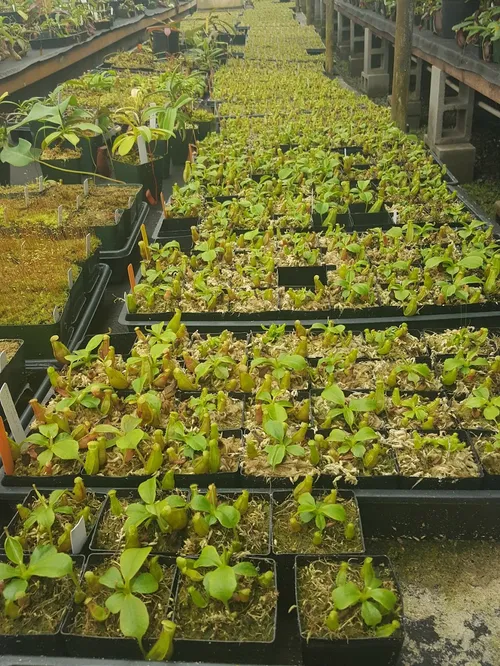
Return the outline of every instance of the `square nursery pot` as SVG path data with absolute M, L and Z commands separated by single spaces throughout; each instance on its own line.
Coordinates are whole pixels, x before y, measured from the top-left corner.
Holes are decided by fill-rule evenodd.
M 482 464 L 474 447 L 467 437 L 465 431 L 461 430 L 457 430 L 461 441 L 465 441 L 467 446 L 471 449 L 474 458 L 479 470 L 479 475 L 476 477 L 455 478 L 457 477 L 426 477 L 406 476 L 400 471 L 400 487 L 406 489 L 429 490 L 476 490 L 482 488 L 484 479 L 484 473 Z M 422 434 L 433 434 L 432 431 Z
M 25 383 L 25 354 L 24 341 L 21 339 L 14 339 L 11 341 L 19 343 L 19 347 L 0 373 L 0 386 L 6 383 L 15 402 Z M 0 409 L 0 414 L 2 413 Z
M 200 221 L 200 217 L 172 217 L 168 218 L 162 217 L 161 223 L 157 229 L 157 234 L 154 240 L 161 241 L 163 240 L 168 241 L 185 236 L 191 238 L 191 227 L 198 227 Z
M 325 229 L 324 223 L 328 215 L 328 212 L 324 214 L 313 212 L 312 217 L 312 225 L 315 230 L 321 230 Z M 351 227 L 351 218 L 349 212 L 344 213 L 337 213 L 335 223 L 344 228 L 347 229 Z
M 151 29 L 152 47 L 153 53 L 158 54 L 162 54 L 167 53 L 172 54 L 179 53 L 180 49 L 179 44 L 179 31 L 170 29 L 170 33 L 167 35 L 162 27 L 161 29 Z
M 453 26 L 464 21 L 468 17 L 472 15 L 479 8 L 479 4 L 478 0 L 468 0 L 465 2 L 462 0 L 443 0 L 441 12 L 441 26 L 440 36 L 446 39 L 455 39 L 456 34 L 453 28 Z
M 356 231 L 380 227 L 385 230 L 390 229 L 393 225 L 393 219 L 389 212 L 384 208 L 378 212 L 365 212 L 365 204 L 355 204 L 348 207 L 351 215 L 352 228 Z
M 71 633 L 70 624 L 74 617 L 75 611 L 74 603 L 64 617 L 61 630 L 61 637 L 67 654 L 71 657 L 82 658 L 92 658 L 98 656 L 102 659 L 109 659 L 144 660 L 136 639 L 124 637 L 88 636 Z M 106 553 L 92 554 L 86 559 L 84 571 L 91 570 L 109 558 L 118 558 L 118 553 Z M 175 559 L 160 556 L 159 563 L 163 565 L 175 567 Z M 164 609 L 164 619 L 167 619 L 175 582 L 176 573 L 175 572 L 171 590 L 169 604 Z M 157 637 L 149 639 L 144 639 L 143 644 L 146 651 L 150 649 Z
M 6 162 L 4 163 L 0 163 L 0 185 L 3 186 L 10 185 L 10 164 Z
M 487 430 L 476 430 L 472 431 L 463 431 L 470 445 L 480 458 L 478 450 L 476 447 L 476 443 L 477 439 L 482 438 L 495 437 L 495 432 Z M 484 480 L 483 484 L 484 488 L 492 490 L 500 490 L 500 474 L 490 473 L 487 467 L 481 462 L 481 466 L 484 472 Z
M 143 187 L 143 196 L 145 200 L 151 203 L 150 199 L 151 195 L 155 201 L 158 202 L 162 188 L 163 174 L 163 156 L 139 165 L 122 162 L 117 160 L 113 160 L 113 166 L 116 179 L 124 181 L 133 184 L 140 183 Z
M 0 654 L 5 655 L 16 655 L 53 656 L 62 656 L 64 653 L 63 641 L 60 632 L 68 606 L 72 603 L 72 594 L 67 603 L 62 610 L 61 617 L 57 630 L 51 634 L 46 633 L 20 634 L 0 634 Z M 83 571 L 85 557 L 77 555 L 72 557 L 74 564 Z M 4 554 L 0 554 L 0 561 L 4 563 L 10 563 Z M 26 563 L 29 558 L 25 558 Z
M 323 285 L 327 285 L 327 269 L 326 265 L 316 265 L 314 266 L 286 267 L 278 267 L 278 286 L 296 288 L 306 287 L 314 290 L 314 277 L 318 276 Z
M 388 638 L 378 638 L 370 637 L 346 639 L 334 639 L 307 637 L 300 612 L 299 599 L 298 570 L 319 559 L 328 562 L 340 562 L 347 559 L 342 556 L 319 557 L 315 556 L 298 556 L 295 561 L 295 587 L 297 608 L 298 626 L 300 637 L 303 666 L 365 666 L 369 664 L 376 666 L 396 666 L 403 645 L 404 631 L 403 601 L 398 581 L 390 559 L 386 556 L 373 556 L 373 564 L 376 572 L 378 567 L 384 566 L 389 573 L 394 582 L 400 602 L 400 616 L 401 628 Z M 349 562 L 361 565 L 364 560 L 365 556 L 349 556 Z
M 325 552 L 319 550 L 315 553 L 315 546 L 311 543 L 308 552 L 295 551 L 283 552 L 278 552 L 275 544 L 274 537 L 276 526 L 276 509 L 293 493 L 293 489 L 289 490 L 273 490 L 272 495 L 272 508 L 273 512 L 272 525 L 272 543 L 273 555 L 281 565 L 282 562 L 292 568 L 297 555 L 306 555 L 318 558 L 331 555 L 340 555 L 347 557 L 365 552 L 365 545 L 361 517 L 358 502 L 355 493 L 351 490 L 338 490 L 338 498 L 344 500 L 352 500 L 357 512 L 360 548 L 340 550 Z M 315 499 L 319 499 L 328 495 L 332 488 L 322 489 L 314 488 L 310 493 Z
M 204 662 L 210 662 L 236 664 L 270 664 L 270 655 L 276 651 L 276 637 L 278 604 L 277 600 L 274 613 L 274 630 L 272 639 L 268 641 L 222 641 L 197 639 L 175 638 L 174 645 L 175 657 L 177 661 L 199 662 L 201 657 Z M 275 586 L 277 583 L 277 569 L 275 560 L 257 557 L 249 557 L 243 559 L 257 565 L 267 564 L 267 570 L 274 571 Z M 186 583 L 182 576 L 177 575 L 173 621 L 177 623 L 177 602 L 180 585 Z
M 188 159 L 189 145 L 195 143 L 195 137 L 192 129 L 185 129 L 185 134 L 183 137 L 178 131 L 169 141 L 169 150 L 171 161 L 174 166 L 183 166 Z
M 81 170 L 90 173 L 97 173 L 97 158 L 98 150 L 103 144 L 103 139 L 102 135 L 95 135 L 97 136 L 86 137 L 82 138 L 79 145 L 82 150 L 80 161 L 80 166 Z
M 104 508 L 106 497 L 103 493 L 93 493 L 95 498 L 100 504 L 96 511 L 94 521 L 92 525 L 86 525 L 87 531 L 87 537 L 81 549 L 82 554 L 87 554 L 91 540 Z M 7 531 L 11 536 L 15 536 L 18 528 L 22 521 L 17 510 L 7 527 Z M 26 496 L 22 502 L 22 506 L 28 506 L 37 498 L 35 490 L 31 490 Z M 0 537 L 0 549 L 4 551 L 6 535 L 4 532 Z M 52 491 L 47 489 L 37 489 L 44 497 L 48 497 Z M 68 489 L 71 490 L 73 484 L 69 484 Z M 26 550 L 25 548 L 25 552 L 32 552 Z
M 60 37 L 53 36 L 49 33 L 43 32 L 37 37 L 33 39 L 30 39 L 31 48 L 34 50 L 38 50 L 69 47 L 74 44 L 82 42 L 88 37 L 88 33 L 85 30 L 80 32 Z

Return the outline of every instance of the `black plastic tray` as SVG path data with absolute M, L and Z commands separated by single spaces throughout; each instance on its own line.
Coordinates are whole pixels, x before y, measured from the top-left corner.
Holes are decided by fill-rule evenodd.
M 123 282 L 127 276 L 127 268 L 130 263 L 136 265 L 140 255 L 138 244 L 138 240 L 141 226 L 145 222 L 148 215 L 148 205 L 140 202 L 139 213 L 132 224 L 130 230 L 128 237 L 123 247 L 113 250 L 101 251 L 101 261 L 106 263 L 110 267 L 112 272 L 110 280 L 112 284 Z

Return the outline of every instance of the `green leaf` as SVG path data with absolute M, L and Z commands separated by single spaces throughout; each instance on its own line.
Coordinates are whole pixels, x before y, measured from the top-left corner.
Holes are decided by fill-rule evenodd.
M 223 565 L 207 573 L 204 577 L 204 587 L 210 596 L 225 603 L 227 603 L 232 596 L 237 586 L 237 582 L 236 575 L 232 567 L 227 565 Z
M 79 445 L 77 441 L 72 439 L 68 437 L 62 437 L 60 440 L 59 438 L 52 444 L 51 449 L 54 455 L 63 460 L 78 460 L 79 456 Z
M 238 575 L 248 577 L 255 577 L 259 575 L 259 572 L 253 564 L 249 562 L 240 562 L 234 566 L 233 565 L 233 570 L 237 576 Z
M 266 410 L 267 415 L 268 419 L 274 421 L 285 422 L 288 416 L 286 409 L 282 405 L 278 404 L 271 404 Z
M 142 600 L 131 594 L 126 594 L 121 602 L 120 617 L 120 630 L 124 636 L 135 638 L 139 640 L 144 636 L 149 626 L 149 616 L 146 606 Z
M 356 412 L 363 412 L 372 411 L 376 409 L 376 400 L 369 398 L 361 398 L 359 399 L 354 399 L 350 400 L 349 405 L 350 409 Z
M 15 601 L 19 599 L 25 595 L 26 590 L 28 586 L 28 581 L 16 578 L 16 579 L 10 581 L 5 587 L 3 591 L 3 596 L 5 600 L 10 601 Z
M 10 536 L 6 538 L 5 544 L 5 548 L 6 554 L 9 560 L 15 564 L 19 565 L 23 563 L 23 548 L 20 542 L 16 539 Z
M 156 496 L 156 479 L 153 477 L 141 483 L 138 487 L 138 491 L 141 498 L 145 504 L 153 504 L 155 500 Z
M 361 608 L 361 614 L 364 621 L 366 625 L 370 627 L 375 626 L 382 621 L 382 615 L 376 606 L 372 602 L 368 601 L 363 601 Z
M 191 500 L 190 507 L 195 511 L 202 511 L 200 512 L 210 513 L 212 509 L 212 505 L 206 497 L 198 494 Z
M 106 606 L 111 613 L 116 614 L 120 612 L 125 595 L 121 592 L 116 592 L 109 597 L 108 598 L 105 603 Z
M 14 146 L 5 145 L 0 153 L 0 159 L 3 163 L 7 163 L 15 167 L 25 167 L 37 160 L 41 153 L 40 149 L 34 148 L 30 142 L 20 137 L 18 144 Z
M 332 598 L 334 602 L 335 606 L 338 610 L 343 610 L 357 603 L 361 600 L 361 593 L 357 586 L 352 582 L 349 581 L 344 584 L 334 589 L 332 593 Z
M 475 269 L 479 268 L 483 265 L 483 261 L 482 257 L 475 255 L 469 255 L 462 258 L 458 263 L 462 267 L 469 269 Z
M 57 436 L 58 432 L 58 425 L 55 423 L 51 423 L 49 424 L 43 424 L 39 426 L 39 430 L 41 434 L 48 438 L 53 439 Z
M 352 445 L 351 451 L 354 456 L 358 458 L 362 458 L 364 455 L 366 451 L 366 447 L 362 444 L 358 443 L 353 446 Z
M 2 581 L 17 577 L 19 573 L 17 569 L 9 565 L 4 563 L 0 563 L 0 581 Z
M 28 569 L 31 575 L 50 578 L 57 578 L 62 577 L 71 573 L 73 569 L 73 563 L 71 557 L 64 553 L 58 553 L 55 547 L 51 546 L 38 557 L 35 558 L 35 554 L 40 546 L 33 552 Z
M 382 606 L 388 611 L 392 610 L 395 606 L 397 602 L 397 598 L 395 594 L 390 590 L 379 587 L 381 588 L 371 590 L 370 594 L 371 598 L 378 602 Z
M 197 434 L 195 435 L 187 435 L 185 439 L 186 445 L 190 447 L 193 451 L 203 451 L 207 448 L 208 444 L 206 438 L 201 434 Z
M 116 446 L 121 449 L 136 449 L 138 445 L 142 440 L 145 434 L 142 430 L 132 430 L 121 437 L 117 438 L 115 442 Z
M 332 384 L 324 389 L 322 393 L 321 392 L 321 397 L 327 401 L 332 403 L 336 405 L 345 405 L 345 397 L 343 392 L 337 384 Z
M 483 414 L 484 418 L 488 420 L 496 420 L 500 413 L 500 409 L 497 407 L 493 405 L 489 405 L 484 409 Z
M 285 456 L 286 452 L 286 448 L 284 444 L 277 444 L 275 445 L 269 445 L 265 447 L 265 452 L 268 454 L 267 459 L 268 464 L 274 468 L 282 462 Z
M 158 582 L 156 578 L 150 573 L 140 573 L 133 581 L 131 587 L 132 592 L 145 594 L 155 592 L 158 588 Z
M 199 557 L 194 564 L 194 568 L 207 567 L 217 567 L 222 566 L 223 563 L 214 546 L 205 546 L 202 551 Z
M 305 449 L 300 445 L 294 444 L 290 444 L 286 446 L 286 453 L 287 455 L 291 455 L 299 457 L 303 457 L 305 454 Z
M 99 578 L 99 582 L 106 587 L 111 589 L 115 589 L 119 585 L 123 585 L 124 581 L 120 572 L 115 566 L 111 566 L 113 567 L 108 568 L 104 574 Z M 111 612 L 116 612 L 115 610 Z
M 272 438 L 279 442 L 283 441 L 285 434 L 285 427 L 283 422 L 279 421 L 267 420 L 264 425 L 264 429 L 267 435 Z
M 151 547 L 146 547 L 144 548 L 133 548 L 127 549 L 120 555 L 120 569 L 125 582 L 130 581 L 137 573 L 141 568 L 151 551 Z
M 357 442 L 362 442 L 371 440 L 378 439 L 378 435 L 372 428 L 368 427 L 362 427 L 354 436 L 354 440 Z
M 346 519 L 346 514 L 345 510 L 343 506 L 339 504 L 328 504 L 322 503 L 320 506 L 320 510 L 322 514 L 332 519 L 343 523 Z
M 288 368 L 297 371 L 301 371 L 307 368 L 307 362 L 305 358 L 300 355 L 294 355 L 280 354 L 278 358 L 278 362 Z
M 238 523 L 240 519 L 240 512 L 233 506 L 226 504 L 222 504 L 215 510 L 215 515 L 222 526 L 228 529 L 234 528 Z

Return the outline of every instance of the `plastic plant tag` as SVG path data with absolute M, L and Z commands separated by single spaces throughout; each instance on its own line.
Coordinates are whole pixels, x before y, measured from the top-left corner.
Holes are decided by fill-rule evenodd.
M 171 29 L 167 27 L 167 28 L 164 29 L 164 34 L 168 37 L 169 37 L 171 33 Z
M 131 91 L 131 97 L 136 98 L 139 92 L 139 88 L 132 88 Z
M 58 226 L 61 227 L 63 226 L 63 206 L 62 204 L 58 206 L 57 213 Z
M 5 352 L 3 351 L 1 352 L 0 353 L 0 372 L 2 372 L 5 368 L 7 364 L 7 356 Z
M 88 196 L 89 194 L 89 180 L 88 178 L 84 180 L 83 184 L 83 188 L 84 196 Z
M 130 208 L 132 207 L 134 203 L 135 197 L 131 196 L 130 196 L 128 200 L 128 208 Z
M 8 385 L 4 383 L 0 389 L 0 403 L 10 428 L 12 436 L 16 443 L 21 443 L 25 438 L 25 433 L 16 410 Z
M 70 532 L 70 537 L 72 552 L 75 555 L 80 553 L 87 538 L 87 533 L 84 516 L 82 516 L 78 522 L 73 528 Z
M 72 268 L 69 268 L 68 271 L 67 276 L 68 280 L 68 284 L 70 291 L 72 288 L 74 283 L 73 279 L 73 275 Z
M 157 120 L 156 113 L 153 113 L 150 117 L 150 128 L 154 128 L 153 129 L 157 127 Z
M 398 212 L 396 209 L 393 213 L 393 223 L 396 224 L 398 223 Z
M 146 144 L 143 137 L 138 135 L 137 140 L 137 145 L 139 154 L 139 158 L 140 164 L 144 164 L 148 163 L 148 158 Z
M 27 208 L 29 205 L 29 200 L 28 187 L 26 184 L 24 187 L 24 194 L 25 204 Z
M 60 319 L 61 315 L 60 316 L 60 311 L 58 306 L 55 306 L 53 312 L 53 319 L 56 324 Z
M 43 176 L 39 176 L 38 179 L 38 188 L 39 192 L 43 192 L 44 188 L 44 183 Z
M 86 256 L 89 257 L 91 253 L 91 233 L 87 234 L 85 238 L 86 248 Z

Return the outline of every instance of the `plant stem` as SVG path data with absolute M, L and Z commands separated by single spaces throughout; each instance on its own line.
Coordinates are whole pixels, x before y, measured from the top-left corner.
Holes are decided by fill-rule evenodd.
M 76 170 L 64 169 L 48 163 L 41 160 L 35 160 L 35 162 L 53 169 L 67 173 L 71 173 L 91 176 L 92 177 L 97 177 L 114 183 L 121 184 L 125 184 L 125 182 L 107 177 L 97 174 L 89 172 L 80 171 Z

